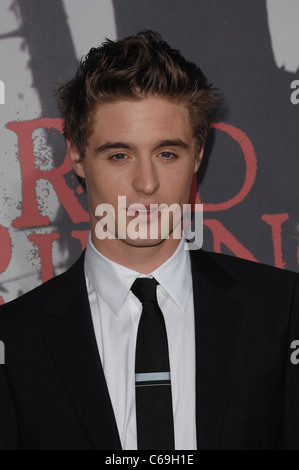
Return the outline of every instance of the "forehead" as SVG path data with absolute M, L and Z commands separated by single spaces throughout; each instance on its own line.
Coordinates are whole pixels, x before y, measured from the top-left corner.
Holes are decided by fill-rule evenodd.
M 146 97 L 148 98 L 119 100 L 113 102 L 97 104 L 94 110 L 93 117 L 93 128 L 90 140 L 99 139 L 129 138 L 133 138 L 139 141 L 150 139 L 164 138 L 162 139 L 171 138 L 192 139 L 193 135 L 189 111 L 186 105 L 181 102 L 163 98 L 153 97 Z

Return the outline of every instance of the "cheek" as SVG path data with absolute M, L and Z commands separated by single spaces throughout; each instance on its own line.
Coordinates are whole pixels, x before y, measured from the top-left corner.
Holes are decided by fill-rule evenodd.
M 186 204 L 190 203 L 189 202 L 191 187 L 193 179 L 193 172 L 189 172 L 191 173 L 186 174 L 183 180 L 182 178 L 180 182 L 182 184 L 178 185 L 178 189 L 177 196 L 181 203 Z
M 86 174 L 86 184 L 87 192 L 89 200 L 91 205 L 103 203 L 108 203 L 116 206 L 118 202 L 118 196 L 125 196 L 128 192 L 129 185 L 126 181 L 126 178 L 122 175 L 118 175 L 114 173 L 109 171 L 104 167 L 100 169 L 94 168 L 89 168 L 89 170 Z
M 171 184 L 173 191 L 174 192 L 178 193 L 179 192 L 183 194 L 184 193 L 189 191 L 192 182 L 193 176 L 193 168 L 192 168 L 188 166 L 188 168 L 184 167 L 180 169 L 177 170 L 172 176 L 172 178 L 169 174 L 166 180 L 167 182 L 168 180 L 168 185 Z

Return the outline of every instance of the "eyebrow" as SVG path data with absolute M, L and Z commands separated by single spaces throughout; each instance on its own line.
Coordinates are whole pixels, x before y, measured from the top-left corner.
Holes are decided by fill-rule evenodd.
M 136 147 L 135 146 L 124 142 L 120 142 L 116 141 L 118 142 L 108 142 L 96 148 L 96 153 L 100 153 L 107 150 L 116 149 L 133 149 Z M 156 149 L 164 147 L 178 147 L 182 148 L 187 149 L 189 148 L 188 144 L 183 141 L 180 139 L 167 139 L 159 142 L 154 145 L 155 150 Z
M 164 140 L 160 142 L 159 143 L 156 148 L 165 147 L 180 147 L 185 149 L 189 148 L 188 144 L 183 141 L 180 139 L 176 139 L 172 140 Z

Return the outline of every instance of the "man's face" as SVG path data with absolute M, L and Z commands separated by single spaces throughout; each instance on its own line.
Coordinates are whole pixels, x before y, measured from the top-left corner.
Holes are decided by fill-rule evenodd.
M 105 239 L 100 243 L 123 243 L 133 246 L 151 246 L 161 243 L 166 236 L 161 227 L 162 213 L 157 211 L 149 212 L 151 204 L 165 204 L 169 206 L 174 203 L 178 204 L 181 208 L 188 203 L 193 174 L 198 170 L 203 149 L 196 153 L 196 144 L 193 134 L 188 109 L 184 104 L 161 98 L 150 97 L 137 100 L 121 100 L 111 103 L 98 105 L 95 111 L 93 129 L 86 148 L 84 160 L 80 162 L 78 153 L 70 147 L 70 153 L 74 168 L 77 174 L 86 180 L 91 226 L 91 234 L 94 245 L 99 245 L 94 231 L 99 218 L 95 214 L 97 206 L 104 203 L 113 206 L 115 213 L 115 230 L 116 240 Z M 146 238 L 131 239 L 132 220 L 138 232 L 146 233 Z M 144 206 L 147 212 L 134 211 L 128 214 L 128 207 L 133 204 Z M 156 224 L 158 228 L 158 238 L 151 239 L 149 227 Z M 119 210 L 118 196 L 126 196 L 126 207 Z M 125 238 L 119 239 L 118 220 L 122 225 L 122 232 L 126 234 Z M 170 233 L 172 226 L 172 211 L 169 215 Z

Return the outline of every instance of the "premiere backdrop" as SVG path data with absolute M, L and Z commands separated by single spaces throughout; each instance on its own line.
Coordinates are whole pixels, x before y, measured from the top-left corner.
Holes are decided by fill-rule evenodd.
M 57 84 L 73 76 L 79 59 L 93 46 L 97 46 L 107 37 L 111 39 L 122 38 L 143 29 L 152 29 L 161 33 L 164 39 L 201 67 L 212 84 L 220 88 L 225 98 L 225 104 L 214 118 L 204 160 L 193 185 L 192 202 L 204 202 L 204 248 L 292 270 L 298 272 L 299 200 L 298 182 L 299 172 L 299 0 L 76 0 L 1 0 L 0 7 L 0 304 L 9 301 L 68 268 L 80 254 L 86 243 L 88 234 L 88 219 L 85 193 L 72 171 L 61 134 L 61 119 L 55 103 L 54 94 Z

